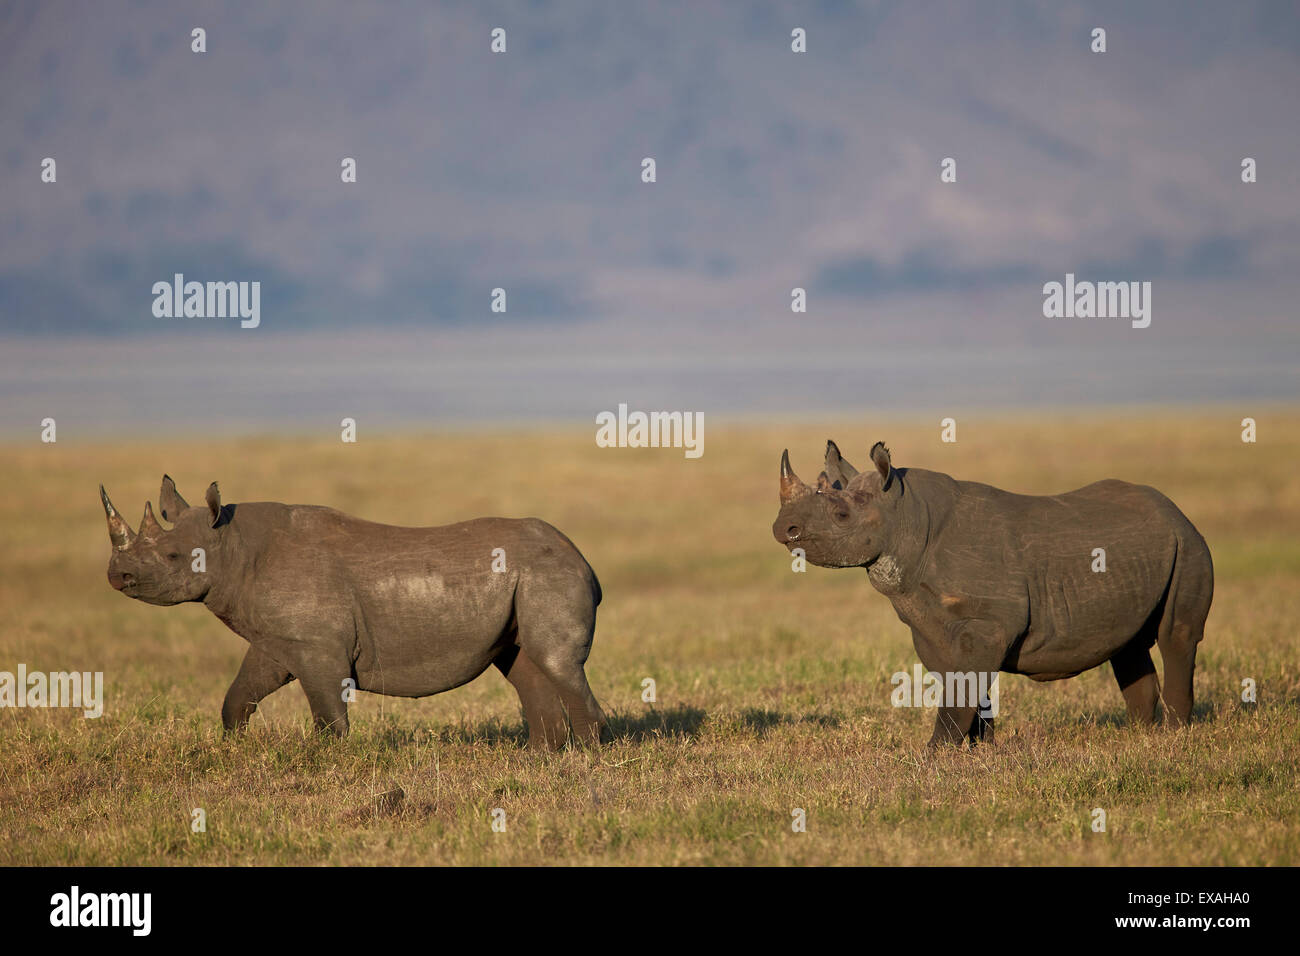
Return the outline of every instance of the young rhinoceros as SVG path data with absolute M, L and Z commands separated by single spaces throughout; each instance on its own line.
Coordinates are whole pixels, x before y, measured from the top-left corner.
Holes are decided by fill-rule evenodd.
M 126 595 L 158 606 L 200 601 L 251 645 L 225 698 L 221 717 L 227 731 L 243 728 L 261 700 L 296 677 L 305 692 L 317 727 L 347 733 L 347 698 L 351 688 L 400 697 L 425 697 L 465 684 L 494 664 L 517 690 L 529 728 L 529 747 L 557 750 L 570 736 L 582 744 L 598 744 L 606 721 L 584 675 L 601 592 L 596 576 L 577 548 L 559 531 L 539 519 L 484 518 L 440 527 L 410 528 L 371 523 L 324 507 L 263 502 L 222 505 L 215 481 L 208 489 L 202 506 L 190 507 L 164 475 L 160 497 L 160 514 L 175 525 L 169 532 L 158 523 L 148 502 L 138 534 L 132 531 L 100 488 L 113 550 L 108 569 L 109 584 Z
M 1133 721 L 1153 723 L 1162 695 L 1171 722 L 1187 723 L 1192 711 L 1194 662 L 1214 590 L 1211 555 L 1200 533 L 1169 499 L 1152 488 L 1110 479 L 1055 496 L 1026 496 L 916 468 L 893 468 L 883 442 L 871 448 L 871 469 L 858 473 L 828 441 L 825 469 L 812 489 L 797 479 L 784 452 L 780 468 L 781 509 L 772 529 L 778 543 L 803 550 L 809 562 L 824 567 L 865 567 L 873 587 L 888 597 L 900 619 L 910 627 L 921 664 L 940 675 L 1018 673 L 1042 682 L 1069 678 L 1109 660 Z M 972 706 L 941 706 L 930 746 L 991 738 L 993 725 Z M 1149 650 L 1158 641 L 1164 664 L 1163 696 Z

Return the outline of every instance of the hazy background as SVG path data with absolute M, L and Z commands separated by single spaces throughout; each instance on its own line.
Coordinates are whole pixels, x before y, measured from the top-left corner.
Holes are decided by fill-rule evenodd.
M 621 402 L 715 417 L 853 415 L 858 411 L 1157 403 L 1258 402 L 1296 399 L 1300 281 L 1300 13 L 1294 3 L 334 3 L 18 3 L 0 8 L 0 434 L 35 437 L 41 417 L 58 419 L 61 438 L 139 429 L 240 431 L 336 429 L 345 415 L 369 429 L 535 420 L 583 422 Z M 1142 331 L 1119 319 L 1044 319 L 1041 286 L 1069 272 L 1083 279 L 1152 281 L 1153 324 Z M 154 319 L 151 286 L 178 272 L 193 280 L 262 282 L 261 328 L 246 330 L 232 319 Z M 807 288 L 809 313 L 790 313 L 792 287 Z M 508 53 L 489 53 L 490 29 L 507 29 Z M 1092 27 L 1107 28 L 1108 53 L 1089 52 Z M 940 184 L 939 161 L 956 158 L 958 183 Z M 359 182 L 340 183 L 342 157 L 356 157 Z M 58 184 L 39 181 L 44 156 L 58 160 Z M 642 157 L 657 159 L 658 183 L 640 183 Z M 1240 182 L 1242 157 L 1258 160 L 1258 183 Z M 807 29 L 809 53 L 790 52 L 793 27 Z M 495 286 L 508 290 L 508 314 L 489 311 Z M 190 30 L 206 28 L 208 53 L 190 52 Z

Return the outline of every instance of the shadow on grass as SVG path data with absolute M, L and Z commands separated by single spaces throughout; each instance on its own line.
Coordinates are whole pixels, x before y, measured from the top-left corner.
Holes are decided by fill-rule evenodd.
M 746 729 L 754 732 L 759 736 L 763 736 L 774 727 L 798 724 L 815 724 L 819 726 L 834 728 L 839 726 L 841 722 L 838 716 L 814 713 L 795 716 L 768 709 L 749 708 L 741 712 L 740 723 Z
M 509 722 L 492 718 L 478 721 L 468 721 L 431 726 L 384 726 L 368 728 L 359 732 L 355 730 L 347 740 L 361 742 L 368 747 L 378 746 L 386 750 L 403 750 L 417 746 L 428 746 L 431 740 L 441 745 L 514 745 L 522 747 L 527 744 L 528 736 L 526 725 L 522 722 Z
M 688 738 L 697 735 L 707 716 L 703 709 L 687 706 L 678 706 L 666 709 L 650 709 L 635 715 L 615 714 L 608 716 L 608 731 L 612 740 L 626 740 L 634 742 L 642 742 L 648 739 L 670 737 Z
M 387 726 L 377 727 L 355 735 L 353 739 L 363 739 L 369 747 L 377 744 L 384 749 L 400 750 L 419 745 L 427 745 L 431 736 L 438 744 L 455 745 L 512 745 L 523 749 L 528 743 L 528 729 L 525 721 L 509 722 L 497 718 L 478 721 L 466 721 L 429 728 Z M 651 739 L 670 737 L 691 737 L 697 734 L 707 715 L 701 708 L 679 706 L 666 709 L 651 709 L 635 714 L 609 714 L 606 742 L 623 741 L 641 742 Z
M 1075 724 L 1095 726 L 1100 728 L 1111 727 L 1138 727 L 1128 718 L 1127 711 L 1123 708 L 1116 708 L 1098 713 L 1084 713 L 1075 718 Z M 1214 702 L 1202 701 L 1193 704 L 1191 720 L 1192 724 L 1212 722 L 1217 715 L 1218 709 Z M 1155 726 L 1164 726 L 1167 722 L 1161 718 Z

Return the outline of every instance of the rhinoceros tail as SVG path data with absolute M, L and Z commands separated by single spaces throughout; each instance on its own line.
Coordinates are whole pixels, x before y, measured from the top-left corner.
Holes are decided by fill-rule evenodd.
M 593 569 L 591 572 L 591 581 L 593 592 L 595 606 L 599 606 L 603 597 L 603 593 L 599 581 Z

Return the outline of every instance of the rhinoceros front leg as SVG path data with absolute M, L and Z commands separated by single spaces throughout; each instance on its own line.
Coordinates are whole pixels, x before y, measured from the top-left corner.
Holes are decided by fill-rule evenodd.
M 978 716 L 978 709 L 973 707 L 941 707 L 936 722 L 934 731 L 928 745 L 931 749 L 947 745 L 960 745 L 969 740 L 973 744 L 979 740 L 981 736 L 977 722 L 981 720 Z
M 346 737 L 349 730 L 347 698 L 356 685 L 352 660 L 346 654 L 343 641 L 322 640 L 309 644 L 299 643 L 286 649 L 285 655 L 307 698 L 316 730 Z
M 299 680 L 307 697 L 316 730 L 342 737 L 349 733 L 348 709 L 344 697 L 347 691 L 344 681 L 350 674 L 346 671 L 338 673 L 315 673 L 310 676 L 301 676 Z
M 222 710 L 223 729 L 228 733 L 244 729 L 261 700 L 293 679 L 290 672 L 268 656 L 255 645 L 250 645 L 239 671 L 224 699 Z
M 942 638 L 932 639 L 914 630 L 914 643 L 926 669 L 942 675 L 947 689 L 950 675 L 974 675 L 973 681 L 961 680 L 964 695 L 971 691 L 978 693 L 981 675 L 990 683 L 998 673 L 1014 640 L 1008 628 L 996 621 L 967 619 L 947 626 Z M 980 717 L 980 702 L 977 698 L 973 706 L 940 706 L 933 733 L 928 743 L 931 748 L 953 745 L 992 743 L 994 738 L 992 717 Z

